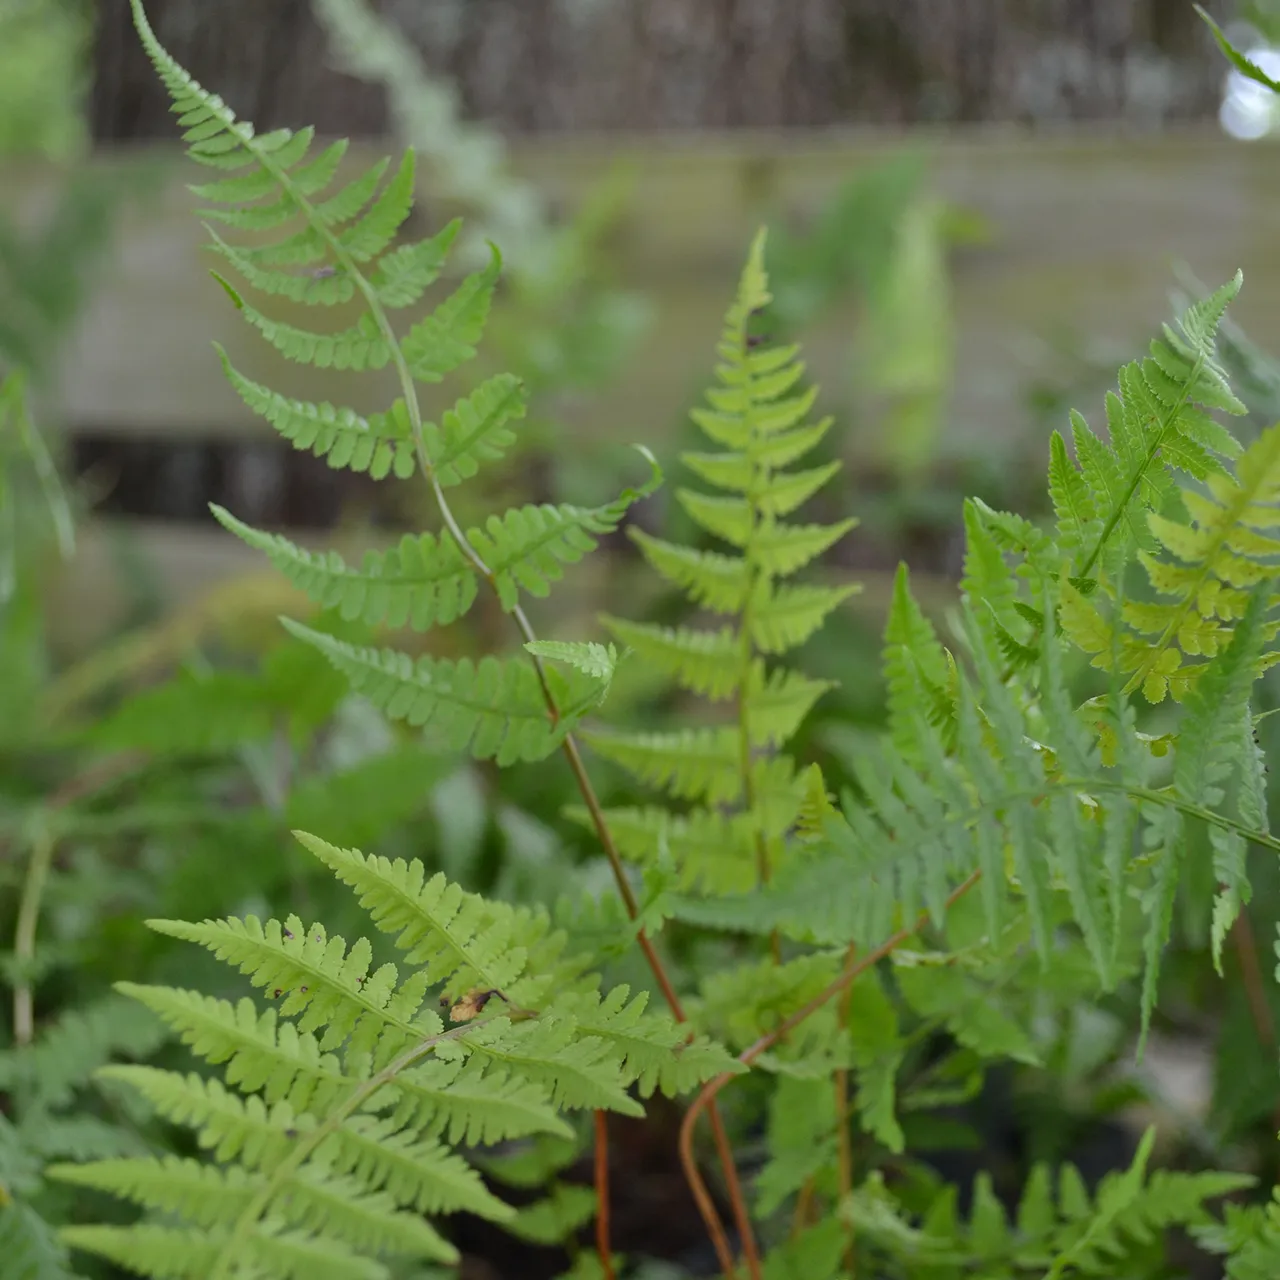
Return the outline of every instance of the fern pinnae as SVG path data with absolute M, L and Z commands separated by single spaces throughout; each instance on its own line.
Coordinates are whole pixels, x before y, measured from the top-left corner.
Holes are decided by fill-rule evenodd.
M 1196 447 L 1207 433 L 1202 427 L 1205 417 L 1194 408 L 1197 404 L 1241 414 L 1245 408 L 1229 392 L 1226 380 L 1215 359 L 1214 342 L 1218 323 L 1241 287 L 1242 276 L 1240 272 L 1218 291 L 1187 309 L 1179 321 L 1180 333 L 1164 325 L 1164 341 L 1153 340 L 1151 357 L 1122 371 L 1121 386 L 1130 393 L 1108 416 L 1113 426 L 1112 451 L 1127 447 L 1129 469 L 1117 500 L 1109 504 L 1103 526 L 1076 572 L 1084 578 L 1090 574 L 1119 523 L 1130 518 L 1130 505 L 1140 486 L 1150 478 L 1161 450 L 1181 434 Z M 1230 449 L 1229 436 L 1219 428 L 1211 437 L 1215 447 Z M 1081 418 L 1078 441 L 1096 439 Z M 1212 466 L 1211 455 L 1206 455 L 1205 466 Z
M 764 656 L 782 654 L 808 638 L 853 589 L 775 586 L 839 540 L 857 521 L 847 519 L 832 525 L 788 524 L 783 520 L 832 478 L 839 463 L 794 472 L 782 469 L 818 445 L 831 421 L 805 423 L 816 399 L 816 387 L 794 390 L 805 373 L 795 346 L 774 347 L 750 335 L 751 320 L 770 303 L 762 231 L 753 242 L 717 348 L 716 384 L 707 393 L 708 406 L 691 411 L 693 420 L 722 453 L 694 452 L 684 458 L 691 471 L 725 493 L 709 494 L 683 487 L 676 498 L 699 527 L 734 548 L 734 554 L 680 547 L 634 529 L 631 534 L 652 566 L 699 605 L 735 617 L 735 625 L 712 631 L 650 627 L 604 618 L 611 632 L 680 685 L 710 699 L 735 698 L 735 725 L 674 735 L 591 735 L 597 750 L 678 799 L 692 799 L 709 805 L 738 804 L 755 830 L 753 859 L 758 884 L 769 881 L 777 840 L 757 788 L 762 761 L 791 737 L 828 685 L 782 668 L 769 669 Z M 681 870 L 682 877 L 711 884 L 723 878 Z

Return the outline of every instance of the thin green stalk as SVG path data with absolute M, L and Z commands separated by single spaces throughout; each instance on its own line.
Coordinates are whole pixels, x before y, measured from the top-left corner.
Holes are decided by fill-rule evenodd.
M 14 953 L 18 971 L 15 983 L 13 1001 L 14 1043 L 20 1047 L 30 1044 L 34 1035 L 34 1006 L 31 973 L 41 901 L 51 866 L 56 843 L 48 822 L 42 819 L 35 821 L 31 836 L 31 850 L 23 883 L 14 941 Z

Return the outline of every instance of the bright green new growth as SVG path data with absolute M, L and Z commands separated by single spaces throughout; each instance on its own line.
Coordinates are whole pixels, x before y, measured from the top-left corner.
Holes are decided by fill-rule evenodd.
M 1062 625 L 1099 668 L 1125 676 L 1125 692 L 1141 688 L 1148 701 L 1185 697 L 1207 665 L 1187 658 L 1213 658 L 1229 642 L 1233 622 L 1243 616 L 1252 586 L 1274 575 L 1270 562 L 1280 550 L 1280 541 L 1266 534 L 1280 523 L 1280 435 L 1269 431 L 1241 457 L 1240 443 L 1204 410 L 1244 413 L 1215 358 L 1214 341 L 1220 319 L 1241 285 L 1237 278 L 1185 312 L 1176 331 L 1167 325 L 1146 359 L 1120 371 L 1120 392 L 1106 398 L 1110 443 L 1102 443 L 1079 414 L 1071 415 L 1077 463 L 1072 463 L 1057 432 L 1051 440 L 1050 488 L 1058 518 L 1058 544 L 1073 578 L 1062 591 Z M 1124 574 L 1135 552 L 1158 599 L 1133 598 Z M 1203 483 L 1207 490 L 1177 486 L 1177 471 Z M 1096 587 L 1111 607 L 1104 612 L 1093 603 Z M 1277 625 L 1267 622 L 1262 633 L 1273 640 Z M 1234 477 L 1226 468 L 1236 459 Z
M 695 806 L 679 814 L 660 808 L 614 810 L 607 816 L 624 855 L 644 865 L 655 861 L 663 847 L 671 852 L 681 885 L 721 894 L 768 881 L 783 855 L 784 839 L 798 812 L 800 792 L 790 760 L 772 753 L 790 739 L 828 684 L 765 661 L 801 646 L 856 588 L 789 585 L 786 581 L 856 525 L 852 518 L 830 526 L 787 522 L 838 470 L 838 462 L 801 471 L 786 469 L 820 444 L 832 420 L 809 421 L 816 390 L 797 390 L 804 371 L 795 346 L 769 346 L 750 332 L 752 320 L 770 303 L 762 232 L 753 245 L 719 343 L 718 385 L 692 417 L 719 451 L 684 453 L 684 465 L 720 493 L 681 488 L 676 497 L 699 526 L 734 549 L 734 554 L 690 549 L 635 530 L 631 534 L 652 567 L 696 604 L 733 617 L 733 624 L 713 629 L 670 628 L 605 618 L 609 631 L 646 663 L 685 689 L 713 701 L 736 703 L 736 725 L 645 735 L 593 732 L 589 739 L 597 751 L 621 764 L 643 781 Z
M 145 1275 L 209 1280 L 249 1273 L 266 1277 L 383 1277 L 391 1274 L 380 1259 L 399 1257 L 455 1261 L 457 1252 L 422 1216 L 465 1211 L 502 1223 L 513 1215 L 451 1146 L 491 1143 L 536 1133 L 571 1134 L 560 1113 L 589 1107 L 641 1114 L 628 1088 L 675 1093 L 735 1064 L 705 1039 L 689 1043 L 678 1025 L 621 986 L 603 994 L 586 958 L 571 954 L 544 912 L 487 902 L 413 863 L 365 855 L 298 833 L 299 841 L 353 891 L 375 928 L 390 937 L 402 961 L 374 966 L 368 941 L 351 944 L 301 920 L 153 921 L 152 928 L 206 948 L 262 989 L 269 1007 L 214 999 L 193 991 L 122 984 L 203 1058 L 222 1067 L 225 1082 L 146 1067 L 107 1067 L 102 1074 L 137 1088 L 164 1118 L 191 1128 L 214 1160 L 138 1157 L 53 1167 L 49 1176 L 113 1193 L 159 1216 L 130 1227 L 71 1227 L 63 1232 L 67 1242 Z

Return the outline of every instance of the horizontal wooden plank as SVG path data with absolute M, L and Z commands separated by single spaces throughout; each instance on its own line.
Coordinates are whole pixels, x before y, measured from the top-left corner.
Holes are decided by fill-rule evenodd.
M 958 338 L 956 381 L 949 414 L 948 446 L 957 449 L 1017 434 L 1025 425 L 1024 393 L 1039 336 L 1072 329 L 1131 351 L 1165 317 L 1172 265 L 1183 260 L 1205 281 L 1218 282 L 1243 266 L 1247 281 L 1236 314 L 1262 344 L 1280 347 L 1280 314 L 1268 302 L 1280 284 L 1280 246 L 1272 224 L 1280 186 L 1274 143 L 1235 144 L 1208 130 L 1125 137 L 1070 132 L 1052 136 L 988 130 L 930 136 L 831 132 L 525 141 L 513 148 L 514 165 L 561 210 L 572 210 L 616 162 L 630 166 L 635 182 L 616 245 L 620 278 L 650 294 L 657 320 L 631 367 L 601 395 L 580 398 L 565 413 L 571 428 L 600 437 L 658 439 L 667 434 L 709 369 L 717 326 L 750 233 L 763 220 L 801 225 L 846 178 L 909 142 L 930 150 L 937 192 L 989 219 L 995 238 L 956 254 L 954 296 Z M 376 407 L 390 394 L 386 379 L 320 373 L 280 361 L 241 321 L 208 275 L 185 162 L 177 159 L 160 196 L 129 215 L 66 359 L 54 412 L 76 429 L 123 434 L 254 434 L 265 430 L 224 383 L 209 343 L 221 341 L 242 370 L 288 394 Z M 837 312 L 809 333 L 811 366 L 836 405 L 847 396 L 851 315 Z M 28 168 L 0 175 L 0 194 L 34 207 L 53 178 Z M 360 146 L 351 164 L 367 161 L 371 147 Z M 451 211 L 431 205 L 433 223 Z

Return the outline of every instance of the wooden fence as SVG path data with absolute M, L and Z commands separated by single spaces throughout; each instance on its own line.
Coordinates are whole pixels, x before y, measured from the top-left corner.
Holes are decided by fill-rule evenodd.
M 1167 312 L 1174 265 L 1182 261 L 1202 280 L 1216 284 L 1242 266 L 1247 281 L 1234 315 L 1262 346 L 1280 350 L 1280 234 L 1280 172 L 1273 143 L 1237 144 L 1210 130 L 1144 136 L 1034 135 L 1014 131 L 890 134 L 810 133 L 667 138 L 541 140 L 518 145 L 514 164 L 562 210 L 571 210 L 618 160 L 631 167 L 635 185 L 614 245 L 621 282 L 645 291 L 657 319 L 637 356 L 618 381 L 570 415 L 569 430 L 662 445 L 710 365 L 717 327 L 749 237 L 762 220 L 801 226 L 850 175 L 908 144 L 928 150 L 936 193 L 984 218 L 992 231 L 986 242 L 957 250 L 953 262 L 953 300 L 957 337 L 955 381 L 947 414 L 947 451 L 1002 447 L 1027 431 L 1026 391 L 1041 340 L 1058 331 L 1089 335 L 1122 353 L 1136 353 Z M 70 431 L 134 439 L 259 438 L 270 429 L 251 416 L 226 384 L 209 343 L 220 341 L 240 369 L 288 394 L 375 407 L 388 389 L 377 380 L 321 374 L 280 361 L 239 318 L 209 277 L 185 162 L 175 158 L 172 178 L 158 198 L 129 215 L 66 358 L 54 412 Z M 165 527 L 139 531 L 164 590 L 183 600 L 255 562 L 219 530 Z M 110 625 L 114 530 L 89 529 L 85 553 L 61 592 L 81 618 L 94 614 Z M 848 380 L 850 314 L 837 310 L 807 336 L 811 368 L 819 380 L 837 389 Z M 37 200 L 50 175 L 29 171 L 0 175 L 0 197 Z M 449 211 L 431 209 L 433 223 Z

